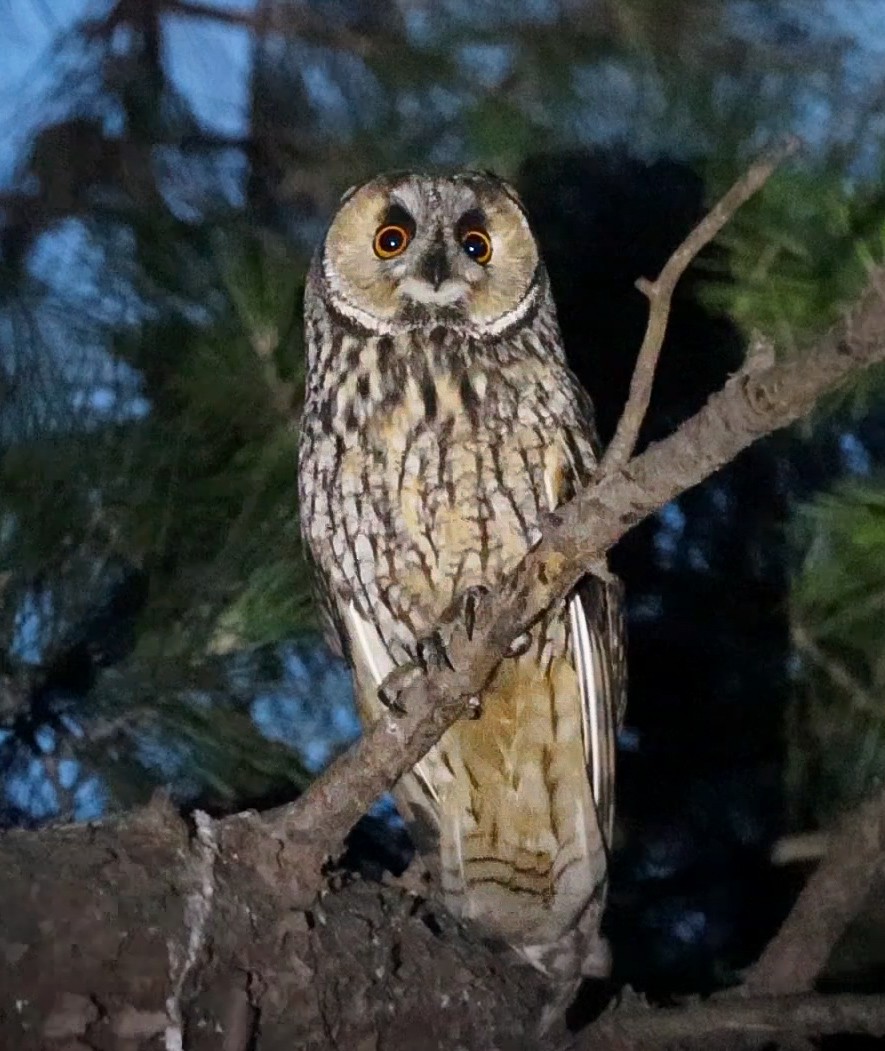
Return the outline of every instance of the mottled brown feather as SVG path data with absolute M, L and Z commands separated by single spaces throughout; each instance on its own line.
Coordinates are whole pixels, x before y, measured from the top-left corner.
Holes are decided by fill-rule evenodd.
M 433 629 L 456 595 L 476 583 L 493 586 L 518 563 L 533 542 L 542 516 L 589 478 L 597 458 L 590 402 L 565 364 L 552 298 L 530 229 L 515 194 L 495 179 L 467 174 L 447 179 L 414 176 L 376 180 L 349 195 L 311 269 L 306 298 L 308 377 L 299 466 L 303 534 L 318 570 L 319 590 L 331 626 L 353 668 L 358 706 L 364 722 L 379 717 L 378 684 L 396 665 L 414 659 L 416 641 Z M 397 787 L 397 800 L 425 850 L 437 852 L 440 884 L 448 907 L 514 945 L 533 965 L 570 982 L 598 956 L 598 926 L 605 897 L 613 808 L 615 727 L 623 709 L 624 677 L 620 586 L 590 577 L 565 607 L 553 610 L 534 629 L 530 649 L 502 663 L 481 699 L 481 718 L 456 724 Z M 390 200 L 414 214 L 415 242 L 395 266 L 372 260 L 370 236 Z M 487 218 L 494 259 L 482 272 L 462 256 L 452 231 L 467 208 Z M 438 304 L 419 282 L 422 238 L 445 244 L 452 277 Z

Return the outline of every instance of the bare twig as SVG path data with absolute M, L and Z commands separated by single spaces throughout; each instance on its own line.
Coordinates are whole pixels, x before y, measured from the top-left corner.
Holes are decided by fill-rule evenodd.
M 787 834 L 778 838 L 772 845 L 769 854 L 769 860 L 772 866 L 783 866 L 800 863 L 819 862 L 829 849 L 829 838 L 827 833 L 822 831 L 812 831 Z
M 856 710 L 871 714 L 880 712 L 881 703 L 850 671 L 846 665 L 824 652 L 812 638 L 805 628 L 797 624 L 792 629 L 792 639 L 797 649 L 804 654 L 824 672 L 836 686 L 840 688 L 850 696 L 853 705 Z
M 613 473 L 625 465 L 632 455 L 650 400 L 656 368 L 666 332 L 673 293 L 679 280 L 692 261 L 716 236 L 740 207 L 762 188 L 774 172 L 798 148 L 799 140 L 791 138 L 753 166 L 738 180 L 676 249 L 654 282 L 642 277 L 636 281 L 636 287 L 649 299 L 649 315 L 645 334 L 631 381 L 628 400 L 617 427 L 616 432 L 604 455 L 600 469 L 601 475 Z
M 716 1038 L 742 1036 L 740 1047 L 748 1047 L 748 1036 L 768 1047 L 781 1034 L 817 1036 L 834 1033 L 847 1033 L 877 1036 L 885 1035 L 885 997 L 881 996 L 807 994 L 798 996 L 742 998 L 726 995 L 676 1008 L 653 1008 L 616 1010 L 604 1016 L 580 1034 L 570 1046 L 570 1051 L 608 1051 L 612 1048 L 662 1048 L 690 1041 L 692 1046 L 707 1048 L 723 1046 Z
M 440 670 L 429 679 L 417 674 L 398 697 L 408 713 L 400 719 L 385 715 L 315 781 L 298 802 L 274 814 L 271 823 L 278 834 L 298 840 L 292 892 L 314 893 L 319 881 L 317 862 L 334 850 L 358 818 L 416 762 L 467 709 L 468 699 L 480 693 L 516 636 L 525 632 L 544 611 L 564 598 L 593 563 L 626 532 L 675 496 L 702 481 L 758 438 L 791 423 L 808 412 L 817 400 L 860 369 L 885 360 L 885 302 L 876 287 L 883 274 L 876 270 L 856 304 L 811 352 L 761 368 L 758 363 L 736 375 L 672 436 L 652 446 L 622 469 L 600 478 L 546 518 L 542 539 L 498 589 L 478 604 L 472 638 L 460 624 L 454 628 L 447 648 L 453 667 Z
M 885 859 L 885 790 L 846 817 L 839 828 L 830 838 L 828 852 L 806 885 L 784 924 L 747 975 L 744 988 L 750 994 L 778 995 L 804 992 L 813 988 L 839 938 L 860 910 L 875 881 L 882 878 Z

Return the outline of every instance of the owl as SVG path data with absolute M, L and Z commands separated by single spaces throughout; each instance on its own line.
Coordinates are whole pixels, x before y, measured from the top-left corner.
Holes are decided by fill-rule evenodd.
M 376 177 L 346 193 L 309 270 L 305 298 L 307 377 L 299 456 L 300 527 L 313 563 L 329 633 L 352 667 L 357 703 L 365 724 L 383 714 L 379 687 L 394 669 L 417 658 L 416 648 L 465 589 L 493 586 L 514 568 L 537 539 L 542 518 L 590 479 L 598 460 L 591 402 L 566 364 L 550 285 L 525 211 L 514 189 L 492 174 L 467 172 L 445 177 L 409 173 Z M 502 662 L 480 699 L 478 719 L 458 721 L 400 783 L 394 794 L 450 910 L 510 946 L 562 988 L 575 989 L 582 975 L 607 974 L 608 951 L 598 929 L 605 901 L 613 813 L 614 737 L 625 697 L 621 587 L 604 571 L 585 579 L 561 606 L 551 609 L 532 629 L 527 644 Z

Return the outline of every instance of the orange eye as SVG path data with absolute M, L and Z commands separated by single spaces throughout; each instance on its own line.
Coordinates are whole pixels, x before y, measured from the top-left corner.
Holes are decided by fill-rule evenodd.
M 484 266 L 489 262 L 492 256 L 492 245 L 490 237 L 484 230 L 474 228 L 465 232 L 461 239 L 461 245 L 466 254 L 475 262 Z
M 409 243 L 410 236 L 407 230 L 402 226 L 394 224 L 385 224 L 376 231 L 373 244 L 375 255 L 382 259 L 394 258 L 403 252 Z

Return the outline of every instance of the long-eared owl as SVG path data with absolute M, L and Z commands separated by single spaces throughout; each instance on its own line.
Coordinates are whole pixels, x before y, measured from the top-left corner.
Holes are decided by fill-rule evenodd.
M 331 634 L 352 666 L 360 717 L 370 723 L 383 712 L 377 687 L 396 666 L 416 659 L 416 642 L 430 634 L 455 597 L 471 586 L 492 586 L 515 567 L 536 539 L 540 520 L 591 477 L 598 458 L 591 402 L 566 364 L 548 279 L 523 206 L 512 187 L 490 174 L 468 172 L 445 177 L 409 173 L 378 177 L 347 192 L 311 265 L 306 293 L 307 388 L 300 449 L 299 480 L 302 532 L 314 563 Z M 505 941 L 550 978 L 574 988 L 580 976 L 607 970 L 607 949 L 598 932 L 604 902 L 613 818 L 614 736 L 624 697 L 621 589 L 602 571 L 585 579 L 568 599 L 533 627 L 528 648 L 503 661 L 480 700 L 480 718 L 458 722 L 398 786 L 395 796 L 422 849 L 431 830 L 433 863 L 447 908 Z

